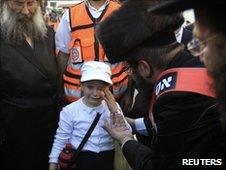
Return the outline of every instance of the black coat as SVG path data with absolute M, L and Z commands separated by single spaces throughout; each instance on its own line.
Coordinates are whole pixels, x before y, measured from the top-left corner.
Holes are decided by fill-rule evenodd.
M 58 119 L 58 94 L 59 89 L 58 70 L 55 56 L 54 39 L 54 34 L 52 30 L 48 29 L 47 37 L 43 40 L 38 39 L 34 41 L 34 50 L 25 41 L 20 45 L 8 43 L 1 38 L 1 55 L 0 59 L 1 63 L 1 101 L 0 99 L 1 108 L 0 121 L 4 128 L 5 137 L 5 141 L 0 151 L 1 159 L 0 169 L 24 169 L 43 170 L 48 169 L 48 155 L 50 151 L 54 136 Z
M 183 169 L 182 163 L 182 158 L 213 158 L 217 159 L 222 158 L 225 153 L 225 141 L 223 141 L 223 136 L 219 118 L 219 113 L 217 110 L 217 102 L 212 98 L 198 94 L 185 92 L 171 92 L 166 95 L 160 96 L 156 102 L 153 109 L 153 115 L 159 132 L 155 135 L 152 148 L 153 150 L 149 149 L 135 141 L 127 141 L 123 147 L 123 152 L 130 165 L 136 170 L 146 170 Z M 203 67 L 198 58 L 193 57 L 187 52 L 182 52 L 168 65 L 168 68 L 185 67 Z M 146 118 L 146 125 L 148 128 L 149 132 L 151 132 L 150 126 Z M 187 167 L 191 169 L 193 167 Z
M 192 40 L 193 36 L 193 35 L 192 31 L 186 28 L 183 28 L 182 36 L 181 41 L 181 43 L 185 45 L 186 48 L 187 46 L 187 44 Z

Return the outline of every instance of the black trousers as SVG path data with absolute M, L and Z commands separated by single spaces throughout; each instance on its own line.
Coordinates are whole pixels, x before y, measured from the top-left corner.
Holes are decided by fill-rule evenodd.
M 91 152 L 89 151 L 85 151 L 80 153 L 77 160 L 78 164 L 79 170 L 114 170 L 114 150 L 109 150 L 111 151 L 106 151 L 98 153 Z

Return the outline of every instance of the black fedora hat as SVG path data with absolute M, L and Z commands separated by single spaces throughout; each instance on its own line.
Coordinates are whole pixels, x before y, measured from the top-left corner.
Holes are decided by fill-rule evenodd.
M 160 0 L 159 3 L 154 6 L 152 6 L 148 9 L 148 13 L 149 12 L 161 14 L 167 14 L 176 12 L 180 12 L 188 9 L 192 9 L 211 8 L 218 8 L 218 7 L 222 8 L 224 6 L 225 8 L 226 1 L 224 0 L 187 0 Z
M 171 44 L 176 42 L 174 31 L 180 27 L 183 24 L 184 20 L 183 16 L 179 13 L 168 15 L 157 15 L 147 12 L 147 9 L 151 6 L 156 4 L 156 1 L 150 0 L 126 0 L 123 4 L 118 10 L 116 10 L 104 20 L 96 26 L 96 35 L 99 41 L 102 45 L 110 63 L 115 63 L 126 60 L 132 56 L 128 55 L 134 52 L 132 51 L 138 47 L 153 48 L 159 47 Z

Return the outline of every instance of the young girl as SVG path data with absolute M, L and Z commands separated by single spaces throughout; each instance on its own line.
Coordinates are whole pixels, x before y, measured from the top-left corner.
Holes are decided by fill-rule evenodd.
M 109 134 L 102 128 L 103 121 L 109 120 L 110 114 L 118 113 L 121 112 L 119 105 L 112 100 L 113 104 L 111 103 L 108 108 L 107 102 L 103 100 L 109 91 L 109 88 L 112 84 L 110 67 L 102 62 L 91 61 L 84 64 L 81 70 L 82 77 L 81 78 L 81 86 L 84 96 L 80 99 L 78 101 L 74 102 L 63 108 L 60 114 L 60 118 L 59 125 L 55 138 L 50 156 L 49 163 L 49 170 L 57 170 L 58 164 L 58 158 L 60 153 L 65 146 L 68 141 L 72 144 L 75 149 L 78 147 L 85 135 L 93 121 L 98 111 L 101 115 L 100 119 L 78 157 L 78 165 L 80 170 L 113 170 L 114 151 L 114 147 L 113 140 Z M 130 127 L 127 123 L 127 128 L 131 128 Z M 108 101 L 109 104 L 109 98 Z

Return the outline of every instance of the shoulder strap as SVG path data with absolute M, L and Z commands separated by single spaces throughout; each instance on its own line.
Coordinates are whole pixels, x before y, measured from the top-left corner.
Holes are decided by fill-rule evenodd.
M 82 141 L 78 147 L 76 151 L 77 151 L 77 153 L 78 155 L 81 151 L 83 147 L 87 141 L 93 131 L 99 120 L 101 115 L 98 111 L 96 115 L 96 116 L 93 122 L 85 135 Z

